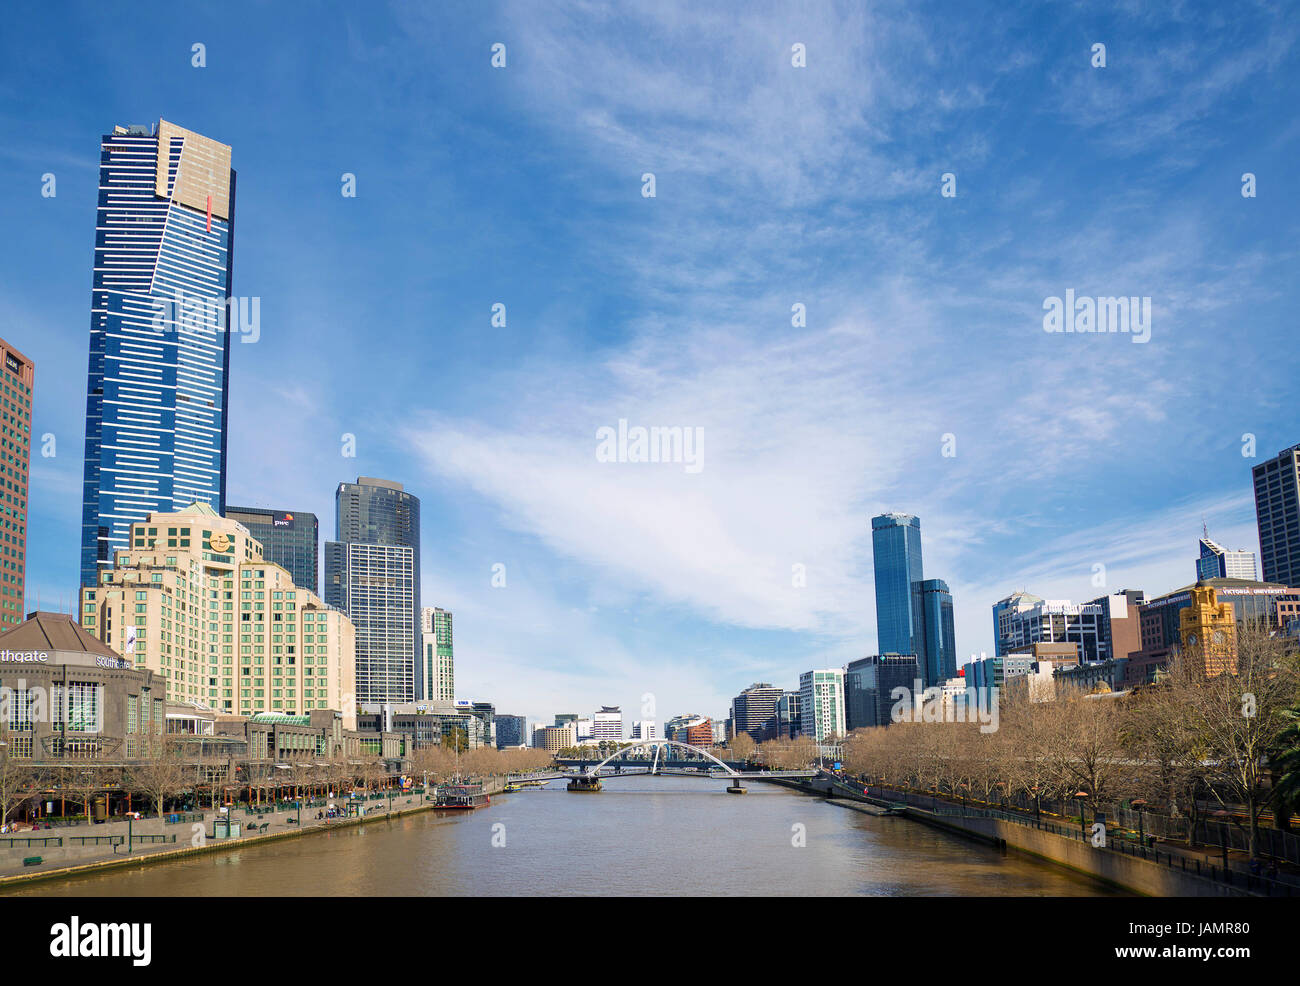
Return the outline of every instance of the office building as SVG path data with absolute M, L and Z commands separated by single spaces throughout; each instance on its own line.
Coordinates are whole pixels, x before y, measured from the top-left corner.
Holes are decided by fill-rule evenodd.
M 4 567 L 0 571 L 0 630 L 12 628 L 22 623 L 25 610 L 25 587 L 32 404 L 34 387 L 34 363 L 5 340 L 0 339 L 0 384 L 3 388 L 3 474 L 0 478 L 0 509 L 3 513 L 3 539 L 0 543 L 0 558 Z
M 318 562 L 319 548 L 319 523 L 315 514 L 303 511 L 274 510 L 232 506 L 228 505 L 223 516 L 241 523 L 263 546 L 264 559 L 279 565 L 288 571 L 297 586 L 319 594 L 320 586 Z
M 528 733 L 526 716 L 504 715 L 495 716 L 496 736 L 496 744 L 498 749 L 516 748 L 528 745 Z
M 793 739 L 798 735 L 800 720 L 800 693 L 796 691 L 784 691 L 777 705 L 777 725 L 776 734 L 779 739 Z
M 979 689 L 1002 689 L 1010 679 L 1031 673 L 1037 658 L 1031 653 L 1009 653 L 1005 655 L 981 656 L 964 665 L 962 670 L 966 688 L 970 690 Z M 1077 663 L 1076 651 L 1069 654 L 1071 663 Z
M 1029 645 L 1040 642 L 1077 644 L 1081 661 L 1090 662 L 1101 659 L 1101 643 L 1103 636 L 1103 610 L 1099 604 L 1073 604 L 1067 600 L 1044 600 L 1028 608 L 1011 614 L 1008 623 L 1009 631 L 1006 640 L 1008 652 L 1022 651 Z
M 767 683 L 754 683 L 733 699 L 731 709 L 732 735 L 746 732 L 758 743 L 776 736 L 776 707 L 784 690 Z
M 872 532 L 878 647 L 879 653 L 921 654 L 921 615 L 918 609 L 919 599 L 912 587 L 924 580 L 919 518 L 909 514 L 887 513 L 872 519 Z
M 1201 581 L 1216 578 L 1233 578 L 1254 581 L 1257 577 L 1256 559 L 1253 552 L 1242 550 L 1227 550 L 1205 537 L 1199 541 L 1200 553 L 1196 563 L 1196 580 Z
M 1101 615 L 1099 627 L 1098 661 L 1123 661 L 1142 647 L 1139 615 L 1141 606 L 1145 604 L 1145 593 L 1141 590 L 1122 590 L 1091 600 L 1085 605 L 1098 607 Z
M 150 670 L 165 680 L 170 701 L 202 703 L 224 714 L 307 714 L 314 710 L 344 710 L 347 729 L 355 728 L 355 631 L 346 614 L 325 605 L 312 591 L 295 586 L 286 569 L 262 559 L 261 546 L 240 523 L 218 516 L 210 506 L 200 503 L 174 513 L 152 513 L 128 530 L 128 545 L 100 575 L 100 585 L 81 589 L 81 625 L 137 668 Z
M 915 585 L 916 609 L 921 621 L 921 632 L 917 637 L 921 650 L 917 655 L 924 683 L 928 687 L 940 685 L 957 675 L 952 597 L 945 582 L 939 579 L 922 580 Z
M 1262 575 L 1264 582 L 1294 586 L 1300 585 L 1300 444 L 1281 451 L 1276 458 L 1254 466 L 1252 470 L 1258 529 L 1260 543 Z
M 231 312 L 235 180 L 230 147 L 160 119 L 153 131 L 144 126 L 118 127 L 102 138 L 92 286 L 84 461 L 80 585 L 99 586 L 99 574 L 127 544 L 131 526 L 151 514 L 173 512 L 199 501 L 224 514 L 227 467 L 228 399 L 231 336 L 247 313 Z
M 844 700 L 844 671 L 840 669 L 822 669 L 805 672 L 800 677 L 800 731 L 802 735 L 821 743 L 844 737 L 847 733 Z
M 898 700 L 892 695 L 895 688 L 904 688 L 910 698 L 903 703 L 909 708 L 914 704 L 910 701 L 920 674 L 917 658 L 913 655 L 884 654 L 869 656 L 849 663 L 845 670 L 844 681 L 846 730 L 851 731 L 855 729 L 889 726 L 891 719 L 891 710 Z
M 471 713 L 483 723 L 487 744 L 495 746 L 496 742 L 496 716 L 494 703 L 485 702 L 472 702 L 469 706 Z
M 1041 597 L 1021 591 L 1013 593 L 994 604 L 992 608 L 995 646 L 995 656 L 1002 656 L 1008 653 L 1012 618 L 1017 614 L 1022 613 L 1044 601 Z
M 421 630 L 423 677 L 426 693 L 422 698 L 429 701 L 454 701 L 455 689 L 453 638 L 453 617 L 451 612 L 435 607 L 426 607 L 421 610 Z
M 648 740 L 657 738 L 655 721 L 651 720 L 639 720 L 632 723 L 630 739 L 635 740 Z
M 22 623 L 0 633 L 0 692 L 4 698 L 5 747 L 0 756 L 39 762 L 69 758 L 116 761 L 142 757 L 147 739 L 163 732 L 166 704 L 165 682 L 154 672 L 118 654 L 77 624 L 70 614 L 34 612 Z
M 340 483 L 336 493 L 336 540 L 325 544 L 325 602 L 347 613 L 357 629 L 357 699 L 359 703 L 408 703 L 425 694 L 419 601 L 420 587 L 420 501 L 397 482 L 359 476 L 356 483 Z
M 713 744 L 714 730 L 712 719 L 696 714 L 688 714 L 671 718 L 665 725 L 665 738 L 671 740 L 700 748 L 708 748 Z
M 623 727 L 620 707 L 604 707 L 595 714 L 593 719 L 592 738 L 598 741 L 602 740 L 619 742 L 623 741 Z

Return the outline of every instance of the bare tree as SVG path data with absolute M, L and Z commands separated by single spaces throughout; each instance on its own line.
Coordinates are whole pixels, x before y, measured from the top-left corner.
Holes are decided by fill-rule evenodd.
M 1249 622 L 1236 635 L 1237 655 L 1236 674 L 1225 673 L 1206 679 L 1200 687 L 1186 690 L 1191 726 L 1205 739 L 1205 775 L 1210 793 L 1226 808 L 1240 804 L 1246 811 L 1248 851 L 1253 859 L 1257 854 L 1260 814 L 1273 802 L 1276 791 L 1268 785 L 1270 774 L 1267 757 L 1275 748 L 1276 739 L 1289 722 L 1286 712 L 1297 701 L 1297 655 L 1293 643 L 1270 635 L 1265 628 Z M 1198 655 L 1189 653 L 1188 659 L 1196 663 Z
M 14 756 L 17 738 L 0 722 L 0 827 L 7 825 L 10 813 L 14 811 L 23 803 L 39 794 L 41 771 L 30 759 Z
M 148 798 L 159 818 L 163 815 L 166 798 L 177 796 L 186 789 L 191 773 L 191 767 L 184 758 L 182 746 L 173 737 L 163 734 L 154 734 L 142 738 L 139 760 L 127 769 L 124 783 L 130 789 Z

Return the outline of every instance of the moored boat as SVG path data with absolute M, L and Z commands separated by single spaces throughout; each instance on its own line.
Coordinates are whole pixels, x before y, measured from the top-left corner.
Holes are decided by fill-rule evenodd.
M 435 810 L 471 810 L 490 804 L 490 797 L 484 792 L 482 784 L 460 784 L 458 785 L 443 785 L 438 788 L 434 806 Z

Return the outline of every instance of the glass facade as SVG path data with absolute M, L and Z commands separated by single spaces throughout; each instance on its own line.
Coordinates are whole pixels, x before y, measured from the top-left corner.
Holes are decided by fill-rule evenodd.
M 917 596 L 913 589 L 914 584 L 923 581 L 923 569 L 919 518 L 911 515 L 892 513 L 872 518 L 872 531 L 878 646 L 879 652 L 920 655 L 919 637 L 922 630 Z
M 229 506 L 223 515 L 244 525 L 253 537 L 263 544 L 263 559 L 280 565 L 289 571 L 297 587 L 319 593 L 318 561 L 319 543 L 319 524 L 315 514 L 298 511 L 275 511 Z
M 224 512 L 230 334 L 226 329 L 232 282 L 235 174 L 230 168 L 230 147 L 160 120 L 153 134 L 147 127 L 120 127 L 102 138 L 92 289 L 87 395 L 80 584 L 94 587 L 118 551 L 126 548 L 130 525 L 153 512 L 170 512 L 200 501 Z
M 920 662 L 926 687 L 938 686 L 956 676 L 956 663 L 953 603 L 947 584 L 943 580 L 931 579 L 918 583 L 917 588 L 922 625 Z
M 888 726 L 891 722 L 890 712 L 895 702 L 892 693 L 895 688 L 906 688 L 909 695 L 915 691 L 917 678 L 919 673 L 917 659 L 910 655 L 887 654 L 870 656 L 847 664 L 845 672 L 845 698 L 846 728 L 850 731 L 856 729 Z
M 1261 554 L 1262 580 L 1291 587 L 1300 586 L 1300 444 L 1282 451 L 1276 458 L 1254 466 L 1252 471 Z
M 341 483 L 336 494 L 336 540 L 325 545 L 325 571 L 324 600 L 348 614 L 356 627 L 357 703 L 410 702 L 425 694 L 420 605 L 420 500 L 395 482 L 359 476 L 357 483 Z

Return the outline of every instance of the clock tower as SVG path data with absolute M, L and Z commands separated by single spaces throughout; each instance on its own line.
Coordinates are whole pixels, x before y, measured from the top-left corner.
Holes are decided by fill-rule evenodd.
M 1183 652 L 1206 677 L 1236 672 L 1236 619 L 1231 603 L 1218 602 L 1215 589 L 1207 585 L 1196 585 L 1190 589 L 1192 603 L 1180 612 L 1180 634 Z

